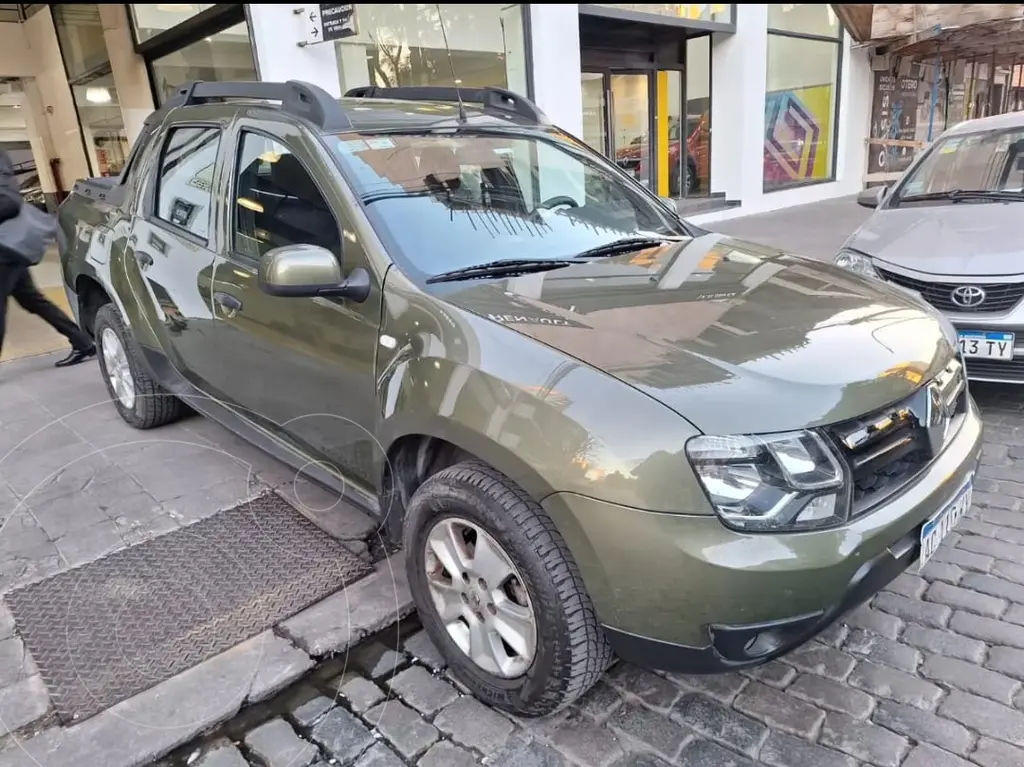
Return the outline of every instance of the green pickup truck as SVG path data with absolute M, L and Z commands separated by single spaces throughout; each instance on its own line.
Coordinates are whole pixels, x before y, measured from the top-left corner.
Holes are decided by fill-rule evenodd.
M 337 100 L 309 83 L 199 83 L 185 85 L 147 121 L 121 177 L 81 181 L 59 211 L 61 255 L 69 302 L 96 341 L 113 408 L 139 430 L 167 424 L 191 408 L 218 421 L 369 512 L 404 549 L 408 577 L 422 623 L 460 678 L 479 698 L 517 716 L 539 716 L 565 707 L 594 684 L 616 656 L 654 668 L 707 674 L 764 663 L 804 643 L 910 566 L 922 566 L 968 507 L 983 431 L 949 324 L 907 292 L 846 270 L 701 230 L 582 142 L 555 127 L 531 101 L 502 89 L 360 88 Z

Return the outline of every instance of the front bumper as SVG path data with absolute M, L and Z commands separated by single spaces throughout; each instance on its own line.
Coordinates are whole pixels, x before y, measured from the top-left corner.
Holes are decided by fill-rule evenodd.
M 969 357 L 964 360 L 969 380 L 1003 383 L 1024 384 L 1024 284 L 1018 282 L 1005 282 L 1006 277 L 988 277 L 984 278 L 925 274 L 872 259 L 880 277 L 888 283 L 904 288 L 943 314 L 958 331 L 990 331 L 1015 334 L 1014 352 L 1012 360 Z M 989 298 L 975 310 L 960 310 L 952 300 L 951 290 L 964 284 L 980 287 L 989 292 Z
M 645 512 L 566 493 L 550 495 L 543 504 L 568 542 L 611 644 L 621 658 L 649 667 L 689 673 L 708 673 L 764 663 L 807 641 L 849 610 L 860 605 L 919 558 L 919 533 L 924 522 L 945 506 L 974 474 L 981 451 L 982 423 L 975 403 L 968 397 L 968 410 L 958 433 L 912 484 L 883 506 L 836 529 L 782 535 L 744 534 L 726 529 L 716 517 Z

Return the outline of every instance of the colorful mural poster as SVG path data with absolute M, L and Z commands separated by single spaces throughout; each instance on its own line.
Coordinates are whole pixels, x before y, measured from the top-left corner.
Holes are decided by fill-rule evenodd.
M 828 178 L 831 174 L 833 84 L 771 92 L 766 95 L 764 150 L 764 189 L 771 189 L 808 180 Z

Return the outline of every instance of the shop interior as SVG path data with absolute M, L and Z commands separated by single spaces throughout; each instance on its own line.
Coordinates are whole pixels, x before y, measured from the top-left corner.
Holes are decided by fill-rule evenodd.
M 708 197 L 711 192 L 710 165 L 710 32 L 706 29 L 622 19 L 580 13 L 584 140 L 661 196 L 676 198 Z

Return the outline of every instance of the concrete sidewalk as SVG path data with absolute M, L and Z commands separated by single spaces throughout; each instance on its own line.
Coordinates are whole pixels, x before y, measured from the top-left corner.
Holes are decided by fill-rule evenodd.
M 778 211 L 732 219 L 718 223 L 710 223 L 704 228 L 779 248 L 797 254 L 824 260 L 831 261 L 843 243 L 868 217 L 872 211 L 856 204 L 856 196 L 848 196 L 811 204 L 793 207 Z
M 136 431 L 122 422 L 109 400 L 95 361 L 65 370 L 52 367 L 58 353 L 14 361 L 0 365 L 0 591 L 5 592 L 187 526 L 272 488 L 297 507 L 329 508 L 335 499 L 214 423 L 196 416 L 151 432 Z M 145 764 L 233 715 L 243 706 L 270 696 L 310 670 L 321 655 L 342 651 L 408 613 L 411 605 L 400 559 L 380 561 L 372 575 L 289 620 L 289 630 L 268 631 L 75 726 L 55 727 L 47 690 L 6 608 L 0 609 L 0 764 L 83 765 L 110 767 Z M 351 509 L 336 527 L 347 547 L 365 559 L 376 528 L 371 519 Z

